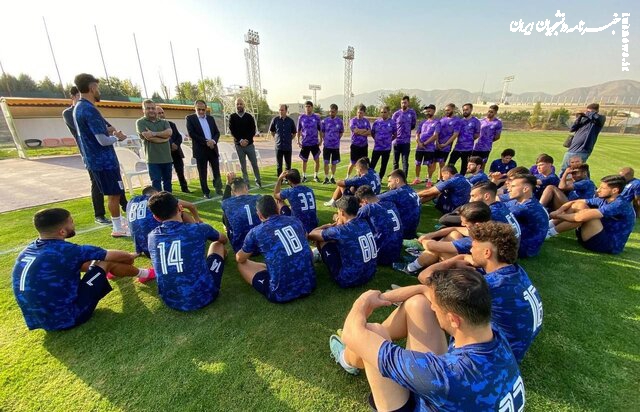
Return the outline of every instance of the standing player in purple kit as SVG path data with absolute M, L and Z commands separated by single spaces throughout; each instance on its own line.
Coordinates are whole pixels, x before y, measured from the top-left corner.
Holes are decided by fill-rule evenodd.
M 417 116 L 414 110 L 409 107 L 410 96 L 404 96 L 401 101 L 401 108 L 394 113 L 392 118 L 396 123 L 397 130 L 396 134 L 396 138 L 394 142 L 394 158 L 393 169 L 399 169 L 399 161 L 401 154 L 403 165 L 402 169 L 408 176 L 408 165 L 411 143 L 411 131 L 415 128 L 417 120 Z
M 389 106 L 385 105 L 380 110 L 381 117 L 375 120 L 371 128 L 371 135 L 374 140 L 374 146 L 371 161 L 371 168 L 374 170 L 381 156 L 382 160 L 379 176 L 382 179 L 385 174 L 390 155 L 392 142 L 396 137 L 396 126 L 395 121 L 389 118 L 389 114 L 390 110 Z
M 337 165 L 340 161 L 340 140 L 344 132 L 343 120 L 337 116 L 338 108 L 337 104 L 330 104 L 329 116 L 322 120 L 321 125 L 321 132 L 323 136 L 324 145 L 323 146 L 323 154 L 325 178 L 322 184 L 336 183 L 335 176 Z M 329 180 L 329 164 L 331 164 L 331 177 Z
M 357 161 L 362 158 L 368 158 L 368 138 L 371 134 L 371 125 L 368 119 L 364 117 L 367 107 L 361 104 L 358 108 L 356 117 L 352 118 L 349 126 L 352 133 L 351 137 L 350 156 L 350 164 L 347 173 L 347 177 L 349 176 Z
M 478 139 L 480 135 L 481 125 L 480 121 L 474 116 L 472 116 L 473 104 L 467 103 L 462 106 L 462 126 L 454 149 L 451 153 L 448 164 L 455 165 L 459 158 L 461 161 L 461 165 L 460 169 L 462 173 L 467 171 L 468 160 L 471 155 L 474 146 L 474 142 Z
M 314 181 L 319 183 L 318 174 L 320 165 L 319 161 L 320 151 L 319 147 L 322 142 L 322 135 L 318 135 L 321 129 L 321 117 L 317 114 L 313 113 L 313 103 L 310 101 L 305 101 L 305 113 L 299 116 L 297 128 L 297 141 L 298 145 L 301 149 L 299 156 L 303 161 L 303 183 L 307 181 L 306 174 L 309 152 L 313 155 L 315 166 Z
M 503 126 L 501 120 L 496 117 L 499 107 L 496 105 L 491 105 L 485 118 L 481 120 L 480 137 L 476 141 L 472 155 L 481 157 L 483 160 L 483 169 L 485 164 L 486 164 L 494 142 L 500 139 Z
M 431 185 L 431 178 L 435 170 L 434 155 L 436 142 L 440 133 L 440 125 L 439 120 L 433 118 L 436 110 L 436 106 L 432 104 L 424 107 L 423 111 L 425 112 L 426 118 L 416 129 L 416 141 L 417 143 L 415 155 L 415 167 L 416 177 L 412 183 L 414 185 L 421 183 L 420 179 L 421 165 L 427 165 L 428 171 L 426 182 L 429 188 Z
M 454 103 L 450 103 L 445 106 L 444 115 L 440 120 L 440 126 L 441 128 L 438 139 L 436 143 L 435 160 L 439 165 L 439 179 L 442 179 L 442 172 L 453 143 L 458 137 L 463 124 L 460 118 L 454 115 L 456 107 Z

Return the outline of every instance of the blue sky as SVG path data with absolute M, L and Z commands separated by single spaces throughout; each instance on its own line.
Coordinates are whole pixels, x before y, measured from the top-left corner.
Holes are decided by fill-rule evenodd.
M 92 25 L 97 25 L 109 74 L 142 84 L 133 42 L 136 33 L 149 94 L 159 89 L 159 74 L 171 88 L 175 83 L 168 41 L 173 42 L 179 79 L 195 81 L 200 77 L 196 49 L 200 48 L 205 76 L 221 76 L 225 85 L 246 83 L 243 34 L 249 29 L 259 31 L 261 40 L 260 51 L 262 86 L 269 91 L 269 104 L 300 101 L 310 83 L 321 84 L 320 97 L 343 93 L 343 52 L 349 44 L 355 47 L 353 89 L 356 94 L 381 89 L 418 88 L 426 90 L 456 88 L 479 91 L 486 76 L 486 91 L 500 90 L 503 76 L 515 75 L 512 92 L 537 91 L 556 93 L 572 87 L 585 86 L 618 79 L 640 79 L 640 19 L 640 1 L 544 1 L 527 2 L 505 1 L 464 2 L 384 1 L 355 2 L 247 1 L 173 1 L 139 2 L 114 0 L 110 2 L 76 1 L 54 2 L 36 0 L 3 5 L 3 24 L 0 28 L 0 60 L 8 73 L 26 72 L 37 79 L 56 76 L 41 18 L 46 18 L 63 81 L 70 82 L 75 74 L 85 71 L 104 76 Z M 522 19 L 525 23 L 548 19 L 554 24 L 558 8 L 566 14 L 565 20 L 570 27 L 583 20 L 589 28 L 611 23 L 614 13 L 630 12 L 630 72 L 621 72 L 621 23 L 599 33 L 564 33 L 549 37 L 535 31 L 529 36 L 509 31 L 510 22 Z

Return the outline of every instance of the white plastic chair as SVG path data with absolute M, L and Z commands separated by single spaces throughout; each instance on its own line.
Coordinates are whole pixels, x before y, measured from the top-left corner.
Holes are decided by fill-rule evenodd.
M 237 170 L 241 170 L 238 156 L 234 146 L 226 142 L 218 142 L 218 147 L 220 155 L 223 161 L 227 172 L 236 172 Z
M 143 175 L 148 175 L 148 171 L 146 163 L 135 153 L 130 149 L 123 147 L 114 147 L 119 163 L 121 172 L 124 176 L 125 184 L 128 188 L 130 195 L 134 195 L 131 178 L 137 175 L 141 188 L 144 184 L 142 178 Z
M 191 147 L 183 144 L 181 146 L 184 156 L 184 162 L 185 170 L 187 174 L 187 179 L 190 180 L 192 179 L 192 171 L 195 170 L 197 176 L 197 164 L 196 160 L 193 156 L 193 151 Z

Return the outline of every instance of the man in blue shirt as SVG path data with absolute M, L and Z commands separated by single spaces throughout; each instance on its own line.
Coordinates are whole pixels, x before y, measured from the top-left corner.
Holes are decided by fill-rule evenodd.
M 145 282 L 156 277 L 153 269 L 138 269 L 132 265 L 137 255 L 122 251 L 104 249 L 88 245 L 77 245 L 64 240 L 75 236 L 75 225 L 70 213 L 63 208 L 42 209 L 34 215 L 33 223 L 40 236 L 25 248 L 18 256 L 12 272 L 12 281 L 14 294 L 29 329 L 61 330 L 73 328 L 87 321 L 91 316 L 100 300 L 112 290 L 106 277 L 109 272 L 116 276 L 138 276 L 138 281 Z M 86 273 L 81 279 L 81 271 Z
M 467 163 L 466 173 L 471 175 L 467 177 L 467 178 L 472 186 L 477 183 L 490 180 L 489 179 L 482 169 L 483 165 L 482 160 L 479 156 L 469 156 Z
M 221 206 L 223 213 L 223 222 L 227 231 L 227 235 L 235 252 L 239 251 L 244 241 L 245 236 L 253 227 L 257 226 L 260 222 L 256 212 L 256 203 L 260 196 L 249 194 L 248 186 L 243 179 L 235 177 L 235 173 L 231 172 L 227 174 L 227 182 L 223 196 Z
M 306 241 L 306 233 L 300 221 L 293 217 L 279 214 L 275 199 L 268 194 L 259 199 L 256 206 L 258 215 L 262 223 L 255 227 L 247 234 L 242 248 L 235 254 L 239 272 L 243 279 L 272 302 L 283 303 L 309 295 L 315 288 L 316 284 L 315 271 L 313 265 L 313 255 Z M 264 255 L 265 263 L 255 262 L 249 259 L 254 253 L 260 253 Z
M 503 184 L 506 179 L 506 173 L 513 168 L 517 167 L 517 163 L 513 158 L 515 155 L 515 150 L 508 148 L 501 153 L 501 159 L 496 159 L 491 163 L 489 171 L 492 178 L 497 185 L 500 186 Z
M 599 103 L 592 103 L 587 106 L 585 114 L 577 117 L 570 130 L 574 134 L 569 147 L 563 158 L 561 174 L 569 165 L 569 159 L 574 156 L 580 156 L 583 162 L 586 162 L 594 147 L 600 132 L 604 126 L 606 119 L 604 115 L 599 114 Z
M 112 237 L 123 237 L 129 235 L 124 228 L 125 221 L 120 215 L 119 205 L 121 197 L 124 193 L 124 187 L 120 173 L 119 164 L 113 146 L 116 142 L 124 140 L 128 137 L 121 131 L 110 131 L 105 120 L 94 105 L 100 101 L 99 80 L 90 74 L 82 73 L 75 77 L 74 82 L 81 94 L 81 98 L 76 105 L 73 112 L 74 120 L 86 166 L 92 175 L 101 193 L 108 197 L 108 208 L 112 218 L 113 232 Z
M 345 321 L 342 336 L 344 343 L 335 335 L 330 338 L 330 349 L 336 361 L 352 372 L 364 367 L 372 394 L 368 404 L 377 410 L 426 411 L 446 410 L 457 411 L 496 411 L 509 404 L 515 410 L 523 410 L 525 401 L 524 386 L 517 362 L 506 340 L 498 329 L 493 328 L 491 322 L 491 296 L 487 282 L 481 274 L 468 268 L 438 271 L 425 281 L 427 285 L 415 285 L 383 293 L 373 290 L 365 292 L 354 303 Z M 377 307 L 390 306 L 392 302 L 404 302 L 381 324 L 368 323 L 367 318 Z M 409 336 L 405 349 L 392 342 Z M 446 348 L 445 331 L 452 337 L 451 344 Z
M 209 304 L 218 297 L 226 254 L 225 245 L 227 240 L 224 234 L 220 234 L 208 224 L 200 223 L 196 224 L 184 223 L 182 219 L 182 209 L 178 200 L 171 193 L 163 192 L 153 195 L 149 200 L 149 207 L 153 214 L 162 224 L 149 234 L 149 247 L 154 268 L 157 274 L 158 292 L 164 303 L 172 309 L 183 311 L 196 310 Z M 206 257 L 205 252 L 207 241 L 211 241 Z
M 358 286 L 366 283 L 372 279 L 376 271 L 377 248 L 374 236 L 370 226 L 366 220 L 356 218 L 359 208 L 358 200 L 353 196 L 344 196 L 335 203 L 338 210 L 334 224 L 327 224 L 314 229 L 308 236 L 309 240 L 317 242 L 317 250 L 314 254 L 319 253 L 322 260 L 326 265 L 332 278 L 339 286 L 344 288 Z
M 471 185 L 465 177 L 459 174 L 454 166 L 448 165 L 441 168 L 443 181 L 439 182 L 434 186 L 418 192 L 422 204 L 434 200 L 436 209 L 444 214 L 451 212 L 458 207 L 468 202 L 471 189 Z
M 284 158 L 285 170 L 291 170 L 292 142 L 297 132 L 295 122 L 287 115 L 288 107 L 286 104 L 281 104 L 279 108 L 279 116 L 273 118 L 269 128 L 270 133 L 275 140 L 275 144 L 277 167 L 277 175 L 282 174 L 283 160 Z
M 318 226 L 318 221 L 315 194 L 312 189 L 301 184 L 301 177 L 298 169 L 291 169 L 280 174 L 274 188 L 274 197 L 278 203 L 280 214 L 288 215 L 292 215 L 300 220 L 303 224 L 306 233 L 310 232 Z M 282 183 L 286 179 L 291 188 L 281 190 Z M 290 207 L 285 204 L 284 201 L 289 201 Z
M 356 169 L 356 176 L 337 181 L 337 186 L 330 200 L 324 203 L 324 206 L 331 207 L 336 207 L 336 201 L 341 198 L 344 194 L 351 195 L 362 185 L 369 185 L 376 194 L 379 194 L 381 187 L 380 178 L 373 168 L 370 168 L 370 163 L 368 158 L 364 157 L 358 160 L 355 165 Z
M 378 259 L 377 264 L 388 266 L 400 260 L 403 242 L 402 234 L 403 234 L 399 211 L 392 202 L 384 201 L 380 201 L 369 185 L 363 185 L 356 190 L 355 195 L 361 205 L 356 217 L 367 220 L 373 230 L 377 248 Z
M 558 186 L 560 182 L 559 177 L 553 172 L 553 159 L 550 155 L 543 154 L 538 157 L 536 164 L 537 171 L 533 173 L 537 180 L 537 186 L 534 194 L 539 201 L 547 186 Z
M 400 213 L 400 217 L 403 229 L 403 239 L 415 239 L 417 235 L 416 231 L 419 224 L 421 211 L 420 204 L 420 199 L 417 193 L 407 183 L 406 173 L 400 169 L 395 169 L 389 174 L 387 182 L 388 187 L 388 191 L 379 195 L 378 197 L 380 201 L 388 201 L 394 204 Z
M 626 184 L 624 189 L 620 195 L 620 197 L 626 201 L 631 202 L 636 213 L 636 217 L 640 217 L 640 179 L 634 178 L 634 170 L 630 167 L 624 167 L 620 169 L 619 175 L 625 179 Z
M 556 210 L 568 201 L 580 199 L 588 199 L 594 197 L 596 189 L 594 183 L 588 178 L 589 172 L 589 166 L 586 164 L 582 164 L 575 168 L 567 168 L 563 174 L 557 187 L 550 185 L 545 188 L 540 199 L 540 203 L 550 211 Z
M 545 239 L 549 225 L 549 216 L 546 210 L 533 195 L 536 185 L 536 179 L 533 175 L 527 174 L 518 174 L 513 177 L 509 183 L 509 192 L 510 200 L 505 205 L 511 211 L 518 221 L 521 231 L 520 245 L 518 254 L 519 258 L 524 258 L 537 256 Z
M 579 243 L 588 250 L 601 253 L 618 254 L 622 252 L 635 224 L 635 214 L 630 203 L 620 197 L 626 183 L 625 179 L 618 175 L 610 175 L 602 178 L 597 193 L 597 197 L 589 199 L 580 199 L 566 203 L 557 210 L 551 213 L 552 223 L 548 228 L 549 237 L 576 228 L 576 235 Z

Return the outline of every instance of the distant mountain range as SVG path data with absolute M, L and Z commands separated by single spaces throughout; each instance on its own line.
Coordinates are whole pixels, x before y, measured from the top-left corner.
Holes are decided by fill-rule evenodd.
M 573 88 L 554 95 L 543 92 L 526 92 L 509 96 L 508 101 L 545 101 L 557 100 L 570 102 L 572 99 L 576 102 L 591 98 L 595 101 L 601 101 L 613 102 L 617 99 L 619 105 L 624 99 L 627 104 L 631 102 L 635 104 L 640 96 L 640 82 L 632 80 L 615 80 L 592 86 Z M 471 92 L 461 89 L 434 90 L 410 89 L 399 89 L 408 95 L 416 95 L 425 104 L 434 104 L 439 107 L 451 102 L 461 105 L 467 102 L 476 103 L 481 96 L 481 92 Z M 394 90 L 383 89 L 355 95 L 353 100 L 354 104 L 380 105 L 380 97 L 398 91 Z M 343 102 L 343 95 L 335 95 L 326 98 L 318 99 L 318 103 L 326 110 L 331 103 L 335 103 L 341 106 Z M 497 102 L 501 96 L 501 91 L 485 92 L 482 100 L 489 102 Z

